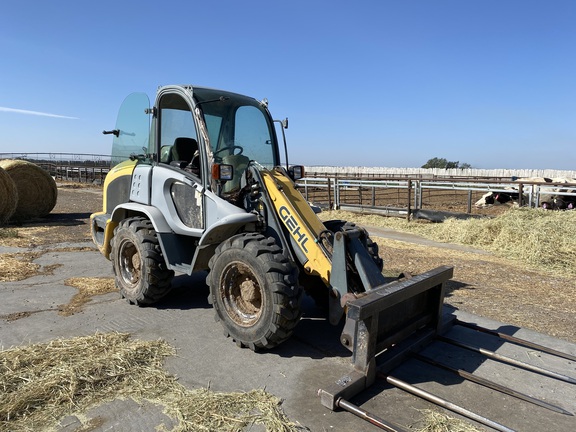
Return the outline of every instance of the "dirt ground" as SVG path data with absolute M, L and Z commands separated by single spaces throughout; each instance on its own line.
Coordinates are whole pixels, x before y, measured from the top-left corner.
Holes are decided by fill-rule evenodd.
M 455 249 L 442 245 L 418 244 L 411 242 L 399 241 L 372 234 L 373 239 L 380 245 L 380 253 L 385 263 L 385 273 L 392 275 L 402 272 L 417 274 L 441 265 L 451 265 L 455 267 L 455 276 L 449 283 L 446 301 L 457 308 L 519 327 L 524 327 L 576 343 L 575 325 L 576 321 L 576 282 L 569 278 L 532 271 L 515 262 L 502 259 L 484 251 Z M 81 187 L 76 184 L 59 184 L 57 204 L 49 216 L 16 228 L 20 234 L 15 238 L 0 238 L 0 246 L 14 246 L 27 248 L 35 256 L 48 250 L 55 244 L 64 242 L 73 243 L 90 241 L 89 217 L 91 213 L 102 210 L 102 189 L 97 187 Z
M 9 225 L 8 228 L 15 228 L 19 233 L 18 238 L 0 238 L 0 246 L 8 246 L 33 248 L 50 245 L 56 243 L 68 242 L 73 243 L 91 240 L 89 221 L 90 215 L 95 212 L 102 211 L 102 189 L 98 187 L 89 187 L 73 183 L 67 183 L 58 185 L 58 195 L 56 205 L 49 215 L 44 218 L 40 218 L 27 222 L 20 226 L 16 225 Z

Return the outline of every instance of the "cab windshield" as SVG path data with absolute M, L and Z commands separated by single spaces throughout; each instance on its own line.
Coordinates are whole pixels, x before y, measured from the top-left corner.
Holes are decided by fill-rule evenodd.
M 254 99 L 236 94 L 217 90 L 198 88 L 194 88 L 194 96 L 200 109 L 203 113 L 208 132 L 211 147 L 216 163 L 234 155 L 242 155 L 268 168 L 278 165 L 279 160 L 275 132 L 267 109 Z

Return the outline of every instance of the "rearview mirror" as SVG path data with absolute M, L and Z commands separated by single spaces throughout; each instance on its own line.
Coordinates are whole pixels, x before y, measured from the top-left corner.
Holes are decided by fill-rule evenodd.
M 289 169 L 289 174 L 291 178 L 295 181 L 305 177 L 305 173 L 304 166 L 294 165 L 296 166 L 291 166 Z

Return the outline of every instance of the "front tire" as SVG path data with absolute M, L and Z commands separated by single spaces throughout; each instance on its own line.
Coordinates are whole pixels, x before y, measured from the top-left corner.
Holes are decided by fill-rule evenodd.
M 151 222 L 143 217 L 134 217 L 123 220 L 115 230 L 115 234 L 111 241 L 111 257 L 115 278 L 115 282 L 120 294 L 130 302 L 141 306 L 155 303 L 169 292 L 171 281 L 174 275 L 173 271 L 167 269 L 161 250 L 156 233 Z
M 383 259 L 379 255 L 379 248 L 377 244 L 370 238 L 366 229 L 357 225 L 353 222 L 346 221 L 342 220 L 331 220 L 324 222 L 326 228 L 335 233 L 338 232 L 344 232 L 358 228 L 362 230 L 364 234 L 366 242 L 366 249 L 374 262 L 378 268 L 381 273 L 383 269 Z
M 340 220 L 323 221 L 325 227 L 334 234 L 338 232 L 345 232 L 350 230 L 361 229 L 364 235 L 366 250 L 381 273 L 383 266 L 383 260 L 379 255 L 379 247 L 369 236 L 366 230 L 352 222 Z M 314 301 L 317 306 L 322 308 L 327 309 L 329 304 L 329 291 L 322 282 L 319 277 L 309 275 L 302 273 L 300 281 L 305 288 L 306 292 Z M 350 263 L 352 259 L 348 258 L 347 271 L 349 279 L 349 288 L 353 293 L 363 292 L 364 288 L 360 276 Z
M 210 271 L 207 280 L 210 290 L 209 301 L 215 309 L 217 321 L 221 321 L 225 335 L 231 337 L 239 347 L 248 347 L 253 350 L 273 348 L 290 337 L 300 318 L 300 310 L 301 290 L 298 284 L 298 269 L 282 252 L 273 239 L 257 233 L 248 233 L 235 236 L 219 245 L 209 263 Z

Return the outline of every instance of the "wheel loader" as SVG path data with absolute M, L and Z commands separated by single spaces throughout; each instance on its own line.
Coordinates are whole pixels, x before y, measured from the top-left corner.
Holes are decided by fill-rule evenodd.
M 121 295 L 131 303 L 142 306 L 155 303 L 168 293 L 175 273 L 207 272 L 207 283 L 210 289 L 209 300 L 227 335 L 239 346 L 256 350 L 273 348 L 290 337 L 301 317 L 301 300 L 305 293 L 326 309 L 329 322 L 339 324 L 353 302 L 360 300 L 369 305 L 373 317 L 396 303 L 402 304 L 394 313 L 386 312 L 388 324 L 372 332 L 374 341 L 383 337 L 390 345 L 426 324 L 436 325 L 443 297 L 438 290 L 451 275 L 451 268 L 441 269 L 402 289 L 402 301 L 388 302 L 381 289 L 390 290 L 382 273 L 383 262 L 374 243 L 365 229 L 341 220 L 321 221 L 316 212 L 299 191 L 296 182 L 304 176 L 304 166 L 289 164 L 284 129 L 288 128 L 288 120 L 273 120 L 267 102 L 231 92 L 188 85 L 159 86 L 153 106 L 144 92 L 128 95 L 120 107 L 115 128 L 102 133 L 113 135 L 111 166 L 104 183 L 102 211 L 91 215 L 91 235 L 101 253 L 112 262 L 116 285 Z M 372 368 L 367 358 L 363 318 L 348 318 L 340 341 L 362 360 L 357 362 L 364 373 Z M 282 131 L 284 160 L 276 129 Z
M 155 303 L 168 292 L 175 272 L 190 274 L 197 271 L 208 271 L 209 299 L 228 335 L 240 346 L 254 350 L 272 348 L 289 338 L 301 317 L 300 304 L 304 292 L 329 310 L 330 322 L 340 322 L 348 301 L 382 283 L 382 263 L 377 246 L 363 229 L 342 220 L 322 222 L 294 184 L 304 173 L 303 166 L 289 166 L 284 140 L 285 160 L 281 165 L 275 122 L 284 133 L 288 120 L 274 122 L 267 108 L 268 103 L 230 92 L 193 86 L 177 85 L 159 88 L 154 106 L 150 106 L 148 97 L 141 93 L 132 94 L 122 103 L 115 130 L 103 132 L 113 135 L 112 167 L 104 183 L 103 211 L 90 216 L 92 237 L 102 253 L 112 262 L 116 284 L 122 296 L 138 306 Z

